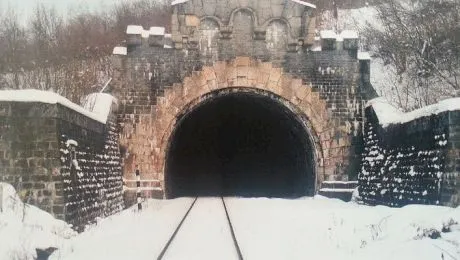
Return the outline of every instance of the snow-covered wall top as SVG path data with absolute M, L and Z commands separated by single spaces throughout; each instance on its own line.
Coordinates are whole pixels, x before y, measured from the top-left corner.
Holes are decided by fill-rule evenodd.
M 383 99 L 375 99 L 371 100 L 365 110 L 366 121 L 364 126 L 363 137 L 364 147 L 362 157 L 361 170 L 358 177 L 360 195 L 366 203 L 396 206 L 402 206 L 415 203 L 454 206 L 460 206 L 460 98 L 453 98 L 404 114 Z
M 115 48 L 114 46 L 113 53 L 115 55 L 127 55 L 127 48 L 122 46 L 116 46 Z
M 86 110 L 91 112 L 97 115 L 101 118 L 104 118 L 106 122 L 108 120 L 107 119 L 109 115 L 113 108 L 116 108 L 117 103 L 117 99 L 112 96 L 112 95 L 105 93 L 92 93 L 84 98 L 83 106 Z
M 460 110 L 460 98 L 454 98 L 443 100 L 435 104 L 424 107 L 407 113 L 404 113 L 392 105 L 385 99 L 380 97 L 371 100 L 367 102 L 367 107 L 371 106 L 375 112 L 378 118 L 380 124 L 384 127 L 393 124 L 400 124 L 404 123 L 409 122 L 418 118 L 432 115 L 437 114 L 448 111 Z
M 126 34 L 131 35 L 140 35 L 144 38 L 147 38 L 152 35 L 153 36 L 164 36 L 165 34 L 165 27 L 151 27 L 147 30 L 144 29 L 143 26 L 139 25 L 128 25 L 127 27 Z
M 116 104 L 116 99 L 111 96 L 107 94 L 93 94 L 89 96 L 93 101 L 93 107 L 96 107 L 98 109 L 90 111 L 81 106 L 76 104 L 54 92 L 31 89 L 26 89 L 24 90 L 4 90 L 0 91 L 0 101 L 23 102 L 35 102 L 51 104 L 59 104 L 71 109 L 92 119 L 105 124 L 107 120 L 108 112 L 115 101 Z

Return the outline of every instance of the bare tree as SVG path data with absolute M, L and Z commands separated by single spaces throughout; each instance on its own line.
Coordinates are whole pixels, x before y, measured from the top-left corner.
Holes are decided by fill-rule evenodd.
M 442 1 L 432 0 L 411 2 L 396 0 L 381 0 L 376 7 L 381 25 L 378 29 L 368 24 L 364 34 L 373 52 L 387 64 L 395 69 L 398 80 L 391 88 L 398 104 L 406 109 L 412 109 L 437 102 L 441 97 L 455 95 L 460 89 L 460 0 L 446 0 Z
M 26 55 L 27 45 L 27 41 L 25 29 L 20 24 L 16 14 L 12 9 L 8 9 L 1 20 L 2 27 L 0 27 L 0 71 L 3 72 L 3 79 L 6 83 L 8 88 L 21 88 L 20 79 L 20 75 L 22 71 Z
M 65 20 L 53 7 L 38 4 L 33 11 L 32 16 L 26 28 L 19 23 L 16 14 L 11 10 L 1 17 L 2 26 L 0 30 L 0 88 L 30 88 L 52 90 L 66 97 L 75 102 L 79 102 L 81 97 L 92 92 L 100 90 L 102 86 L 112 75 L 112 68 L 109 57 L 114 46 L 121 43 L 125 38 L 126 26 L 130 24 L 140 24 L 147 28 L 151 26 L 164 26 L 169 28 L 170 20 L 170 0 L 161 1 L 153 0 L 136 0 L 138 1 L 122 2 L 108 10 L 97 12 L 81 11 L 69 16 Z

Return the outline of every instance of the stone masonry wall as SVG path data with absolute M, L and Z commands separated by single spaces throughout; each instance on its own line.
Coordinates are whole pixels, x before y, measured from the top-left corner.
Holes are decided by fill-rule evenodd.
M 77 230 L 82 230 L 85 225 L 93 221 L 98 217 L 102 217 L 115 213 L 123 207 L 121 166 L 118 145 L 118 131 L 113 114 L 106 125 L 59 104 L 30 103 L 20 102 L 0 102 L 0 180 L 14 185 L 23 200 L 53 214 L 57 218 L 65 220 L 74 225 Z
M 409 204 L 439 204 L 453 206 L 459 205 L 458 194 L 460 190 L 459 186 L 458 147 L 458 135 L 459 111 L 445 112 L 435 115 L 422 117 L 403 124 L 394 124 L 384 127 L 380 125 L 377 117 L 372 107 L 367 107 L 366 112 L 366 122 L 364 130 L 364 140 L 365 146 L 362 158 L 362 167 L 358 178 L 360 195 L 366 203 L 376 205 L 403 206 Z
M 113 115 L 103 127 L 100 132 L 95 129 L 89 129 L 76 125 L 72 122 L 62 120 L 58 120 L 59 137 L 60 159 L 62 164 L 60 170 L 62 179 L 65 202 L 65 211 L 66 221 L 82 229 L 82 224 L 92 223 L 98 217 L 105 217 L 117 212 L 123 208 L 122 189 L 122 172 L 118 142 L 118 133 L 115 118 Z
M 460 111 L 449 111 L 448 114 L 449 126 L 448 130 L 447 151 L 445 167 L 445 173 L 443 177 L 441 199 L 441 204 L 452 206 L 456 206 L 460 205 Z
M 59 146 L 57 138 L 57 107 L 52 105 L 39 103 L 26 103 L 0 102 L 0 181 L 6 182 L 12 184 L 16 189 L 24 202 L 35 205 L 61 219 L 65 219 L 63 207 L 64 207 L 64 196 L 60 180 L 59 171 L 61 164 L 59 160 Z

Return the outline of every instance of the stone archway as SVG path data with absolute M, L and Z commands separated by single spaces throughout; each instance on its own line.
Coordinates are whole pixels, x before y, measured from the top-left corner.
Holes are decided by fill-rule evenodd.
M 293 78 L 288 74 L 283 72 L 281 68 L 273 67 L 271 63 L 254 60 L 247 57 L 239 57 L 230 62 L 218 62 L 212 66 L 205 66 L 201 71 L 195 72 L 190 76 L 185 78 L 182 84 L 175 84 L 172 88 L 166 89 L 164 97 L 159 98 L 156 108 L 155 119 L 152 123 L 151 127 L 153 134 L 152 141 L 153 147 L 152 151 L 153 167 L 154 171 L 158 173 L 164 187 L 166 159 L 169 143 L 180 118 L 194 107 L 209 98 L 210 93 L 220 90 L 228 89 L 241 93 L 244 89 L 268 93 L 274 97 L 279 97 L 290 110 L 299 117 L 304 118 L 304 122 L 308 127 L 315 156 L 315 172 L 320 176 L 315 182 L 322 181 L 322 169 L 326 143 L 321 141 L 332 134 L 333 124 L 328 118 L 325 102 L 319 98 L 318 93 L 311 91 L 311 86 L 302 84 L 302 80 Z
M 181 114 L 177 117 L 173 132 L 169 137 L 165 160 L 165 181 L 166 197 L 171 198 L 185 196 L 217 196 L 288 197 L 311 196 L 315 194 L 317 146 L 317 136 L 311 133 L 311 123 L 293 104 L 279 96 L 261 89 L 233 87 L 215 90 L 205 94 L 186 106 Z

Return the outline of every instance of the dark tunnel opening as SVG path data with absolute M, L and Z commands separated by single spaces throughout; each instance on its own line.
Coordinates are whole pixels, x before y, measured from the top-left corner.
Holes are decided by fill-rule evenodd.
M 267 197 L 289 198 L 314 195 L 314 181 L 315 183 L 313 152 L 307 133 L 294 114 L 279 102 L 268 97 L 250 93 L 233 93 L 209 99 L 187 114 L 180 120 L 171 138 L 167 155 L 165 178 L 168 198 L 188 196 L 222 196 Z

